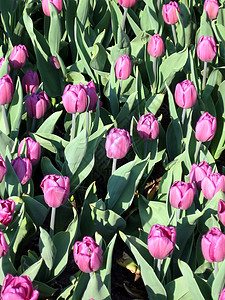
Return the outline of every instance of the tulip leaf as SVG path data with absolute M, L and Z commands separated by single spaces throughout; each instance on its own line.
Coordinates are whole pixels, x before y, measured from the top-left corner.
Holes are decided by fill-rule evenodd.
M 6 275 L 9 274 L 16 276 L 16 270 L 12 262 L 10 255 L 10 251 L 8 251 L 5 256 L 1 257 L 0 262 L 0 285 L 2 285 Z
M 173 299 L 182 300 L 188 300 L 193 299 L 191 296 L 191 295 L 185 280 L 183 276 L 169 282 L 166 286 L 167 298 L 169 300 L 175 300 Z
M 121 12 L 120 9 L 116 3 L 111 1 L 110 3 L 109 1 L 109 6 L 111 17 L 111 21 L 112 31 L 115 42 L 116 44 L 117 42 L 117 36 L 118 28 L 122 22 L 122 17 L 123 17 Z
M 41 257 L 43 258 L 46 265 L 49 270 L 50 271 L 51 271 L 53 267 L 56 254 L 56 248 L 50 236 L 47 231 L 40 227 L 40 233 L 39 246 Z
M 62 175 L 53 165 L 50 159 L 49 158 L 44 156 L 43 158 L 42 156 L 41 163 L 41 167 L 43 175 L 44 176 L 50 174 L 54 174 L 62 176 Z
M 118 128 L 127 128 L 127 124 L 129 126 L 130 123 L 132 118 L 134 115 L 137 116 L 138 106 L 138 100 L 136 99 L 137 95 L 136 91 L 135 93 L 134 91 L 128 98 L 117 116 L 116 119 L 117 124 Z
M 59 53 L 60 44 L 61 38 L 61 30 L 60 19 L 57 11 L 53 4 L 50 2 L 48 2 L 47 5 L 49 5 L 50 13 L 50 23 L 49 34 L 48 39 L 51 52 L 52 55 L 55 56 Z
M 45 133 L 52 134 L 54 130 L 56 124 L 62 113 L 62 111 L 58 111 L 50 115 L 38 129 L 36 133 L 38 134 Z
M 0 130 L 0 141 L 1 139 L 0 148 L 0 154 L 3 158 L 4 159 L 6 155 L 6 150 L 7 148 L 11 151 L 13 147 L 14 143 L 14 141 L 6 135 Z
M 219 295 L 223 288 L 224 288 L 225 282 L 225 262 L 224 260 L 220 267 L 218 273 L 215 278 L 212 285 L 212 289 L 211 292 L 213 300 L 215 300 L 219 299 Z
M 42 257 L 41 259 L 40 259 L 36 262 L 33 264 L 23 272 L 20 276 L 27 275 L 31 280 L 32 281 L 34 280 L 38 273 L 42 265 L 43 259 Z
M 149 299 L 156 299 L 158 300 L 163 299 L 167 299 L 166 292 L 163 286 L 157 277 L 153 269 L 146 260 L 150 260 L 151 257 L 146 244 L 139 239 L 135 237 L 131 236 L 126 236 L 124 233 L 120 232 L 120 235 L 122 239 L 130 249 L 132 252 L 136 260 L 141 272 L 142 278 L 144 282 L 148 295 Z
M 147 101 L 145 105 L 147 111 L 150 112 L 155 115 L 161 106 L 162 105 L 165 94 L 155 94 L 151 96 Z
M 88 19 L 90 6 L 90 2 L 89 0 L 86 0 L 79 2 L 76 13 L 77 19 L 79 23 L 80 27 L 83 33 L 84 30 L 87 19 Z
M 84 273 L 82 272 L 80 276 L 76 279 L 80 279 L 79 280 L 75 287 L 73 294 L 72 299 L 69 300 L 78 300 L 82 299 L 83 295 L 86 290 L 86 288 L 90 278 L 90 275 L 88 273 Z M 87 299 L 89 299 L 88 297 Z
M 107 288 L 103 282 L 101 276 L 97 273 L 93 273 L 89 281 L 86 289 L 82 298 L 82 300 L 90 299 L 90 298 L 94 296 L 95 298 L 95 300 L 110 300 L 111 298 L 109 292 Z
M 42 282 L 35 280 L 33 282 L 33 287 L 34 291 L 35 289 L 39 291 L 39 295 L 40 299 L 47 299 L 54 295 L 56 293 L 57 289 L 55 289 L 48 285 Z

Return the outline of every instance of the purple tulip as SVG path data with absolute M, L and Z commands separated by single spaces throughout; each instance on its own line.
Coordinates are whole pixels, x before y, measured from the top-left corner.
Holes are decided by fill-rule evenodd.
M 180 83 L 177 84 L 175 90 L 175 100 L 178 106 L 179 106 L 186 109 L 189 108 L 193 107 L 195 105 L 197 98 L 197 92 L 195 87 L 193 83 L 189 80 L 185 80 Z
M 87 95 L 89 96 L 90 102 L 87 110 L 90 111 L 95 111 L 97 106 L 98 97 L 96 91 L 95 85 L 93 81 L 91 81 L 86 84 L 87 85 L 82 85 L 85 90 Z
M 136 4 L 137 0 L 118 0 L 119 4 L 123 7 L 124 7 L 128 8 L 134 6 Z
M 207 112 L 206 112 L 202 114 L 202 115 L 199 119 L 196 125 L 195 130 L 195 135 L 196 139 L 202 142 L 204 142 L 212 140 L 215 135 L 217 126 L 217 119 Z
M 10 274 L 7 274 L 3 282 L 3 283 L 1 291 L 1 300 L 7 300 L 11 299 L 16 300 L 37 300 L 39 296 L 39 292 L 37 290 L 33 290 L 33 287 L 31 279 L 26 275 L 19 276 L 21 277 L 15 276 L 15 277 Z
M 125 157 L 131 145 L 131 141 L 130 137 L 129 132 L 123 129 L 114 128 L 110 130 L 110 131 L 106 138 L 105 148 L 106 150 L 106 154 L 108 158 L 120 159 Z
M 218 212 L 219 219 L 225 227 L 225 203 L 221 198 L 218 203 L 218 209 L 217 214 Z
M 70 181 L 68 177 L 67 176 L 51 175 L 46 175 L 42 181 L 40 187 L 41 187 L 44 194 L 44 199 L 48 206 L 57 208 L 58 207 L 65 203 L 68 198 L 69 198 L 70 190 Z
M 0 258 L 6 255 L 9 250 L 9 247 L 5 239 L 4 235 L 0 230 Z
M 60 69 L 61 68 L 58 58 L 54 56 L 51 56 L 50 58 L 50 62 L 53 67 L 57 69 Z
M 145 115 L 142 115 L 137 125 L 137 130 L 141 138 L 147 140 L 152 140 L 157 138 L 159 133 L 159 126 L 158 122 L 153 114 L 149 112 Z
M 4 176 L 7 171 L 7 168 L 5 162 L 1 156 L 0 157 L 0 182 L 2 182 Z
M 180 15 L 180 10 L 177 2 L 173 1 L 171 1 L 167 4 L 164 4 L 163 7 L 163 18 L 165 22 L 165 23 L 170 24 L 174 24 L 178 22 L 177 11 Z
M 36 165 L 39 162 L 41 154 L 41 147 L 39 142 L 35 142 L 31 137 L 27 137 L 21 141 L 18 148 L 18 155 L 19 157 L 24 145 L 24 141 L 25 141 L 27 150 L 26 153 L 26 157 L 31 161 L 32 165 Z
M 132 64 L 129 56 L 127 55 L 123 55 L 119 57 L 118 56 L 115 66 L 115 70 L 116 78 L 121 80 L 125 80 L 126 79 L 130 76 L 132 67 Z
M 28 158 L 24 158 L 18 157 L 13 160 L 12 161 L 11 163 L 13 167 L 15 172 L 19 179 L 22 185 L 23 185 L 29 181 L 32 175 L 32 165 L 29 159 Z
M 213 19 L 217 18 L 218 13 L 219 9 L 219 5 L 217 1 L 218 0 L 205 0 L 204 6 L 204 10 L 205 10 L 207 15 L 209 19 Z
M 175 246 L 176 236 L 176 231 L 174 227 L 172 226 L 167 227 L 162 225 L 157 224 L 152 226 L 148 237 L 148 249 L 150 253 L 154 258 L 159 259 L 164 259 L 171 255 L 173 251 Z
M 39 119 L 44 116 L 45 113 L 48 105 L 49 104 L 49 100 L 47 95 L 45 92 L 41 92 L 37 94 L 33 93 L 30 95 L 29 95 L 25 101 L 26 109 L 29 117 L 37 119 Z
M 103 252 L 102 250 L 96 242 L 91 237 L 87 236 L 85 236 L 82 241 L 83 242 L 77 241 L 74 245 L 73 253 L 75 262 L 78 266 L 81 271 L 85 273 L 89 273 L 95 271 L 97 271 L 101 266 L 103 261 L 103 257 L 102 256 Z
M 72 114 L 77 112 L 80 113 L 84 112 L 86 110 L 87 104 L 87 95 L 85 89 L 84 89 L 82 84 L 74 85 L 73 85 L 70 84 L 65 87 L 64 92 L 62 96 L 63 104 L 67 112 Z
M 22 80 L 22 86 L 25 93 L 27 94 L 28 92 L 35 93 L 39 85 L 39 80 L 37 72 L 34 72 L 30 70 L 28 70 L 25 74 Z
M 13 93 L 14 89 L 12 80 L 10 76 L 8 75 L 4 75 L 0 80 L 0 95 L 1 93 L 0 101 L 0 105 L 8 104 L 12 101 Z
M 12 199 L 8 199 L 4 200 L 0 200 L 0 223 L 6 226 L 8 226 L 11 222 L 12 221 L 15 208 L 15 203 Z
M 26 46 L 20 44 L 16 46 L 15 45 L 10 55 L 9 60 L 10 63 L 13 68 L 16 69 L 22 68 L 25 64 L 26 63 L 26 59 L 29 57 L 28 54 Z
M 58 13 L 60 13 L 62 9 L 63 4 L 62 0 L 42 0 L 42 7 L 43 11 L 46 16 L 50 16 L 49 2 L 55 7 Z
M 154 34 L 150 39 L 148 45 L 147 50 L 149 54 L 150 55 L 154 57 L 159 57 L 163 54 L 164 50 L 164 44 L 162 39 L 159 34 Z
M 172 206 L 178 209 L 180 209 L 184 210 L 189 208 L 192 204 L 194 199 L 195 191 L 195 187 L 193 183 L 189 183 L 180 181 L 175 181 L 177 182 L 174 182 L 170 189 L 169 195 L 169 199 Z
M 212 199 L 216 193 L 220 190 L 223 190 L 221 191 L 225 192 L 225 176 L 218 173 L 214 173 L 207 176 L 202 180 L 201 185 L 202 190 L 203 194 L 206 199 Z
M 201 190 L 201 183 L 203 179 L 207 176 L 209 176 L 212 172 L 212 167 L 208 165 L 208 163 L 204 161 L 203 161 L 198 164 L 200 165 L 196 165 L 195 163 L 192 165 L 189 177 L 189 179 L 191 183 L 195 182 L 198 190 Z
M 211 35 L 210 37 L 205 36 L 201 36 L 199 39 L 197 49 L 197 54 L 200 60 L 206 62 L 212 61 L 215 58 L 217 50 L 216 44 L 214 39 Z
M 219 262 L 224 260 L 225 256 L 225 236 L 218 228 L 214 227 L 213 227 L 205 234 L 207 235 L 203 235 L 201 242 L 201 247 L 204 258 L 209 262 Z

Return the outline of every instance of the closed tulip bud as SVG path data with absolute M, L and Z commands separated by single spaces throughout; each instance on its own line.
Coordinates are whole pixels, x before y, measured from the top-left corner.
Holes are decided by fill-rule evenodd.
M 15 172 L 19 179 L 22 185 L 26 184 L 30 179 L 32 175 L 32 165 L 29 159 L 28 158 L 24 158 L 18 157 L 13 160 L 12 161 L 11 163 L 13 167 Z
M 175 101 L 177 104 L 179 106 L 185 109 L 193 107 L 195 105 L 197 98 L 197 92 L 195 87 L 193 83 L 189 80 L 185 80 L 180 83 L 177 84 L 175 90 Z
M 42 8 L 45 15 L 50 16 L 49 2 L 50 3 L 56 8 L 56 9 L 58 13 L 60 13 L 62 9 L 63 4 L 62 1 L 63 0 L 42 0 Z
M 162 225 L 157 224 L 152 226 L 150 232 L 148 236 L 148 249 L 151 255 L 156 259 L 164 259 L 171 255 L 173 251 L 175 246 L 176 236 L 176 231 L 174 227 L 172 226 L 167 227 Z
M 12 221 L 15 208 L 15 202 L 11 199 L 8 199 L 4 200 L 0 200 L 0 223 L 6 226 L 8 226 L 11 222 Z
M 130 76 L 132 67 L 132 64 L 129 56 L 127 55 L 123 55 L 119 57 L 118 58 L 115 65 L 115 70 L 116 78 L 121 80 L 125 80 L 126 79 Z
M 10 55 L 9 60 L 10 63 L 13 68 L 16 69 L 22 68 L 25 64 L 26 63 L 26 59 L 29 57 L 28 54 L 27 49 L 25 45 L 17 45 L 19 46 L 14 46 L 14 47 Z
M 173 25 L 174 24 L 178 22 L 177 11 L 180 15 L 180 10 L 177 2 L 173 1 L 171 1 L 167 4 L 164 4 L 163 7 L 163 18 L 165 22 L 165 23 Z
M 215 41 L 213 37 L 201 36 L 199 39 L 197 49 L 197 54 L 200 60 L 206 62 L 212 61 L 215 58 L 217 49 Z
M 39 296 L 39 292 L 37 290 L 33 290 L 33 287 L 31 279 L 26 275 L 19 276 L 15 276 L 15 277 L 10 274 L 7 274 L 3 282 L 2 288 L 1 291 L 1 300 L 6 300 L 10 299 L 19 300 L 37 300 Z
M 177 182 L 174 182 L 170 189 L 169 195 L 169 199 L 172 206 L 178 209 L 180 209 L 184 210 L 189 208 L 192 204 L 194 199 L 195 191 L 195 187 L 193 183 L 189 183 L 180 181 L 175 181 Z
M 204 258 L 209 262 L 219 262 L 224 260 L 225 256 L 225 236 L 218 228 L 214 227 L 213 227 L 205 234 L 207 235 L 203 235 L 201 242 L 201 247 Z
M 82 241 L 77 241 L 74 245 L 73 253 L 75 262 L 78 266 L 81 271 L 85 273 L 89 273 L 95 271 L 97 271 L 101 266 L 103 261 L 103 257 L 102 256 L 103 252 L 102 250 L 96 242 L 91 237 L 87 236 L 85 236 Z
M 208 163 L 204 161 L 203 161 L 198 164 L 200 165 L 196 165 L 195 163 L 192 165 L 189 177 L 190 182 L 193 183 L 195 182 L 198 190 L 202 189 L 201 188 L 201 183 L 204 178 L 208 176 L 212 173 L 212 167 L 208 165 Z
M 86 85 L 83 85 L 84 90 L 85 88 L 86 93 L 89 97 L 90 101 L 89 99 L 90 102 L 87 110 L 90 111 L 95 111 L 97 106 L 98 97 L 96 91 L 95 85 L 93 81 L 88 82 Z
M 147 140 L 152 140 L 157 138 L 159 133 L 159 126 L 158 122 L 153 114 L 149 112 L 145 115 L 142 115 L 138 122 L 137 126 L 137 130 L 141 138 Z
M 219 300 L 225 300 L 225 287 L 221 292 L 219 296 Z
M 150 55 L 154 57 L 159 57 L 163 54 L 164 50 L 164 44 L 162 39 L 159 34 L 154 34 L 150 39 L 148 45 L 147 50 L 149 54 Z
M 206 199 L 212 199 L 216 193 L 220 190 L 222 190 L 222 192 L 225 192 L 225 176 L 218 173 L 214 173 L 210 175 L 205 177 L 202 181 L 201 186 L 203 194 Z
M 217 0 L 205 0 L 204 6 L 204 10 L 205 10 L 207 15 L 209 19 L 213 19 L 217 18 L 218 13 L 219 9 L 219 6 Z
M 124 7 L 128 8 L 134 6 L 136 4 L 137 0 L 118 0 L 119 4 L 123 7 Z
M 202 114 L 202 115 L 199 119 L 196 125 L 195 130 L 195 135 L 196 139 L 202 142 L 204 142 L 212 140 L 215 135 L 217 126 L 217 119 L 207 112 L 206 112 Z
M 0 182 L 2 182 L 4 176 L 7 171 L 7 168 L 5 162 L 1 156 L 0 157 Z
M 33 93 L 27 97 L 27 98 L 25 101 L 26 108 L 28 116 L 32 118 L 39 119 L 44 116 L 45 112 L 46 112 L 49 101 L 47 94 L 45 92 L 41 92 L 37 94 Z
M 218 212 L 217 210 L 219 218 L 219 219 L 225 227 L 225 203 L 221 198 L 218 203 Z
M 65 87 L 64 92 L 62 96 L 63 104 L 67 112 L 72 114 L 77 112 L 80 113 L 84 112 L 86 110 L 87 104 L 87 95 L 85 89 L 84 89 L 82 84 L 72 85 L 70 84 Z
M 42 181 L 40 187 L 41 187 L 44 194 L 44 199 L 48 206 L 57 208 L 58 207 L 65 203 L 69 197 L 70 191 L 70 181 L 68 177 L 67 176 L 53 175 L 46 175 Z
M 57 69 L 60 69 L 61 68 L 58 58 L 54 56 L 51 56 L 50 58 L 50 62 L 53 67 Z
M 41 147 L 39 142 L 35 142 L 31 137 L 27 137 L 21 141 L 19 145 L 18 151 L 18 155 L 19 157 L 24 146 L 24 140 L 26 144 L 26 149 L 27 149 L 26 153 L 26 157 L 31 161 L 32 165 L 36 165 L 39 162 L 41 154 Z
M 1 58 L 0 59 L 0 70 L 5 60 L 5 58 L 3 57 Z M 8 73 L 10 73 L 10 65 L 8 65 Z
M 9 247 L 5 239 L 4 235 L 0 230 L 0 258 L 6 255 L 9 249 Z
M 34 72 L 30 70 L 28 70 L 25 74 L 22 80 L 22 86 L 25 93 L 27 94 L 28 92 L 35 93 L 39 85 L 39 80 L 37 72 Z
M 106 154 L 108 158 L 119 159 L 124 158 L 126 155 L 131 145 L 131 141 L 130 137 L 129 132 L 123 129 L 112 128 L 106 138 L 105 148 L 106 150 Z
M 0 105 L 8 104 L 12 101 L 13 93 L 14 89 L 12 80 L 10 76 L 8 75 L 4 75 L 0 80 L 0 96 L 1 94 L 0 101 Z

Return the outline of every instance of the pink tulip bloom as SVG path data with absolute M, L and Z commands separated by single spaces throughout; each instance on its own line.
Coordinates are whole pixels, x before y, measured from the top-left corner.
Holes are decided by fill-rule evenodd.
M 127 55 L 123 55 L 119 57 L 118 58 L 115 65 L 115 70 L 116 78 L 121 80 L 125 80 L 129 77 L 131 73 L 132 65 L 130 57 Z
M 159 126 L 158 122 L 153 114 L 149 112 L 145 115 L 142 115 L 137 125 L 137 130 L 141 138 L 147 140 L 152 140 L 157 138 L 159 134 Z
M 131 141 L 130 137 L 129 132 L 123 129 L 112 128 L 106 138 L 105 148 L 106 150 L 106 154 L 108 158 L 120 159 L 125 157 L 131 145 Z
M 10 63 L 13 68 L 16 69 L 22 68 L 25 64 L 28 57 L 29 57 L 28 54 L 26 46 L 20 44 L 16 46 L 15 45 L 10 55 L 9 60 Z
M 197 54 L 200 60 L 206 62 L 212 61 L 215 57 L 216 55 L 217 49 L 215 41 L 213 37 L 201 36 L 199 39 L 197 49 Z
M 195 105 L 197 98 L 197 92 L 195 87 L 193 83 L 189 80 L 185 80 L 180 83 L 177 84 L 175 90 L 175 101 L 177 104 L 179 106 L 185 109 L 193 107 Z

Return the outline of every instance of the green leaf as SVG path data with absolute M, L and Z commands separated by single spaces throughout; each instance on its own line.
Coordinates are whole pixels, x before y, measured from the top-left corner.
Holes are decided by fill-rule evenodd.
M 51 52 L 52 55 L 55 56 L 59 53 L 60 44 L 61 38 L 61 25 L 59 15 L 56 9 L 52 3 L 50 2 L 46 3 L 49 5 L 50 11 L 50 23 L 48 39 Z
M 50 236 L 47 232 L 47 231 L 40 227 L 40 233 L 39 246 L 41 257 L 43 258 L 46 265 L 49 270 L 52 270 L 56 254 L 56 248 Z
M 55 126 L 62 113 L 62 111 L 58 111 L 54 113 L 47 118 L 44 122 L 38 129 L 36 133 L 39 134 L 43 133 L 47 133 L 49 134 L 53 133 Z
M 80 27 L 83 33 L 85 26 L 86 22 L 89 15 L 90 3 L 90 1 L 88 0 L 83 0 L 85 1 L 80 1 L 77 8 L 77 12 L 76 14 Z
M 93 273 L 92 277 L 90 279 L 86 289 L 82 298 L 84 300 L 89 299 L 94 296 L 95 298 L 95 300 L 110 300 L 111 298 L 109 292 L 107 288 L 103 282 L 101 276 L 97 273 Z
M 7 145 L 10 151 L 11 151 L 13 147 L 14 143 L 14 141 L 6 135 L 0 130 L 0 141 L 1 139 L 0 148 L 0 154 L 4 159 L 6 155 L 6 153 Z
M 21 276 L 23 275 L 27 275 L 31 280 L 32 281 L 34 280 L 38 273 L 42 265 L 43 259 L 42 257 L 41 259 L 40 259 L 35 263 L 33 264 L 22 273 Z
M 223 290 L 225 282 L 225 262 L 224 260 L 220 267 L 218 273 L 215 278 L 212 285 L 212 289 L 211 292 L 213 300 L 215 300 L 219 299 L 219 295 L 222 290 Z
M 183 276 L 169 282 L 166 286 L 166 288 L 168 300 L 175 300 L 173 299 L 182 300 L 190 300 L 194 299 L 192 298 L 185 280 Z
M 133 116 L 137 114 L 138 106 L 138 100 L 136 100 L 137 93 L 135 92 L 128 97 L 128 98 L 117 116 L 116 119 L 117 124 L 118 128 L 127 128 L 127 124 L 129 126 L 130 123 Z
M 147 101 L 145 105 L 146 108 L 148 112 L 150 112 L 154 114 L 155 115 L 161 106 L 162 105 L 165 94 L 155 94 L 151 96 Z
M 36 281 L 36 279 L 33 283 L 33 287 L 34 291 L 35 289 L 39 291 L 39 295 L 40 299 L 47 299 L 54 295 L 56 293 L 57 289 L 55 289 L 48 285 L 42 282 Z
M 62 175 L 53 165 L 51 161 L 48 157 L 42 157 L 41 162 L 41 167 L 43 175 L 44 176 L 50 174 L 54 174 L 62 176 Z

